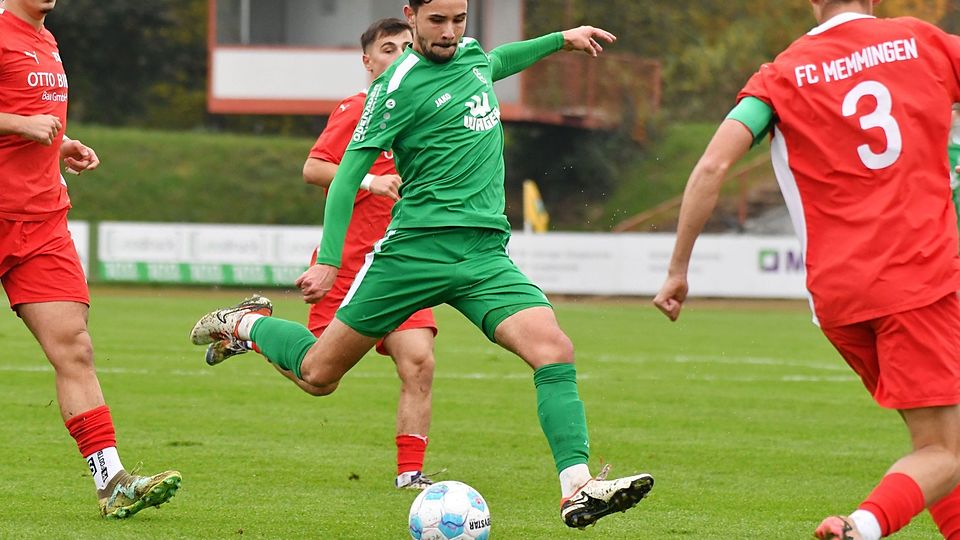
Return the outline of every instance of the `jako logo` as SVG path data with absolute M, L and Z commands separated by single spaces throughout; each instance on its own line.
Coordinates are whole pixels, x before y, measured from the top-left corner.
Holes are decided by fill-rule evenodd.
M 761 249 L 758 253 L 758 266 L 760 271 L 764 273 L 782 273 L 804 272 L 805 267 L 802 254 L 793 250 Z

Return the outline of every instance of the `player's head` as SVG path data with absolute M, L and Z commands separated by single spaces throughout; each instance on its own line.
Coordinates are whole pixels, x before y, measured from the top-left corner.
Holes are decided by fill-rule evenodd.
M 858 12 L 868 14 L 873 14 L 873 8 L 883 0 L 810 0 L 816 20 L 821 24 L 838 13 L 846 11 Z
M 363 52 L 363 65 L 374 79 L 382 74 L 413 40 L 412 30 L 409 24 L 401 19 L 393 18 L 387 18 L 376 21 L 361 35 L 361 44 Z
M 450 60 L 454 55 L 466 28 L 468 0 L 409 0 L 409 4 L 404 7 L 404 14 L 413 29 L 414 41 L 414 50 L 433 62 L 444 63 Z

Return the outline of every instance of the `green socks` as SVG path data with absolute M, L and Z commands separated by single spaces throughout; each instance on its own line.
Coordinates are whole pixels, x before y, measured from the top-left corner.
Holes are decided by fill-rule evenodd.
M 538 415 L 542 429 L 552 450 L 558 473 L 570 466 L 587 463 L 589 456 L 589 441 L 584 406 L 578 395 L 575 365 L 559 363 L 544 366 L 534 371 L 534 382 L 536 387 Z
M 313 346 L 317 339 L 307 328 L 298 323 L 271 317 L 262 317 L 254 322 L 250 331 L 251 338 L 257 345 L 264 356 L 272 363 L 295 374 L 297 378 L 301 378 L 301 364 L 308 350 Z

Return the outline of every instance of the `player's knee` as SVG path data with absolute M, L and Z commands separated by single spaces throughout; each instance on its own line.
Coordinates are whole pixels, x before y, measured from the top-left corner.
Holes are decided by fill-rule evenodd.
M 574 345 L 568 336 L 562 332 L 558 332 L 553 338 L 545 342 L 542 357 L 547 363 L 574 363 Z
M 409 392 L 429 392 L 431 387 L 435 368 L 435 359 L 432 351 L 419 351 L 413 354 L 409 354 L 396 359 L 397 365 L 397 371 L 402 384 L 402 390 Z
M 312 395 L 319 396 L 328 395 L 335 391 L 340 381 L 340 377 L 334 377 L 326 371 L 305 365 L 302 365 L 300 379 L 312 388 L 310 389 L 305 388 L 303 389 Z
M 67 371 L 77 369 L 93 369 L 93 346 L 89 333 L 85 330 L 79 330 L 75 332 L 70 332 L 58 337 L 55 343 L 47 347 L 50 362 L 56 371 Z
M 310 395 L 316 397 L 320 397 L 327 396 L 333 393 L 338 387 L 340 383 L 335 383 L 328 385 L 324 386 L 302 385 L 300 388 Z

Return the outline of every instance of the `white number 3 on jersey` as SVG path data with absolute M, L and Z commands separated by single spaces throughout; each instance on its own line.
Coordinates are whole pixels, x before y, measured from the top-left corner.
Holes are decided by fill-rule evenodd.
M 865 96 L 871 96 L 876 99 L 877 107 L 875 111 L 860 118 L 860 126 L 865 131 L 872 128 L 881 128 L 885 135 L 887 144 L 886 149 L 880 153 L 873 152 L 869 146 L 865 144 L 858 147 L 858 155 L 865 166 L 872 170 L 883 169 L 890 166 L 897 161 L 901 153 L 902 147 L 902 137 L 899 125 L 896 120 L 891 114 L 892 108 L 892 97 L 887 87 L 877 81 L 865 81 L 853 88 L 845 97 L 842 106 L 842 113 L 846 118 L 856 115 L 858 102 Z

